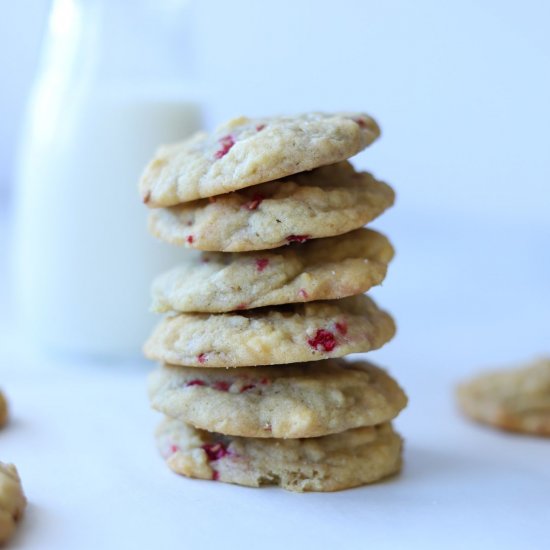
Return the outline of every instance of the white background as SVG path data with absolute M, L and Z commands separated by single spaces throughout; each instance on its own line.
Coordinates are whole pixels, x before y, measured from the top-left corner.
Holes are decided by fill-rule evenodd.
M 410 395 L 411 405 L 397 423 L 407 440 L 406 466 L 403 477 L 383 485 L 332 495 L 290 495 L 277 490 L 255 491 L 178 479 L 166 472 L 154 451 L 151 434 L 156 418 L 147 409 L 143 378 L 149 367 L 139 363 L 92 365 L 80 359 L 36 358 L 22 353 L 34 336 L 13 334 L 6 275 L 9 242 L 9 188 L 16 129 L 35 60 L 47 1 L 3 3 L 0 24 L 0 152 L 2 241 L 0 381 L 13 399 L 15 422 L 0 438 L 0 457 L 18 463 L 32 504 L 15 548 L 143 548 L 177 546 L 191 548 L 246 546 L 320 548 L 338 545 L 423 548 L 547 548 L 550 507 L 549 442 L 499 434 L 466 424 L 456 413 L 451 393 L 457 381 L 482 367 L 511 363 L 548 352 L 550 312 L 550 185 L 549 129 L 550 125 L 550 5 L 542 1 L 509 2 L 363 1 L 196 2 L 194 16 L 196 77 L 203 89 L 209 124 L 243 112 L 250 115 L 308 110 L 363 109 L 375 115 L 384 129 L 381 141 L 356 159 L 358 164 L 394 184 L 399 195 L 397 206 L 376 225 L 390 234 L 399 252 L 383 287 L 374 294 L 398 318 L 399 338 L 373 356 L 397 377 Z

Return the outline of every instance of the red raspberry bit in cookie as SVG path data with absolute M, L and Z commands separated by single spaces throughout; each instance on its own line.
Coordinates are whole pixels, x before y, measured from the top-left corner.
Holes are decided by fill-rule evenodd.
M 223 137 L 219 141 L 221 147 L 215 152 L 214 156 L 216 159 L 220 159 L 226 155 L 235 143 L 233 136 L 229 134 Z
M 314 337 L 307 340 L 308 343 L 313 349 L 318 350 L 320 349 L 326 352 L 332 351 L 337 345 L 337 343 L 333 333 L 324 329 L 318 329 Z
M 242 393 L 252 389 L 256 388 L 256 384 L 251 383 L 246 385 L 245 385 L 240 389 L 240 393 Z
M 306 299 L 310 296 L 309 295 L 305 289 L 300 289 L 298 293 L 300 297 L 304 298 L 302 299 Z
M 227 450 L 222 443 L 215 443 L 213 444 L 205 444 L 201 447 L 206 453 L 210 461 L 215 461 L 220 459 L 224 457 L 229 454 Z
M 265 378 L 263 378 L 258 382 L 263 385 L 267 385 L 271 382 L 270 381 L 269 379 L 264 377 Z
M 215 481 L 219 480 L 219 472 L 215 470 L 213 470 L 212 475 L 212 480 L 216 480 Z
M 192 244 L 194 242 L 194 238 L 193 235 L 188 235 L 186 239 L 187 243 Z
M 231 383 L 226 381 L 217 381 L 212 384 L 212 388 L 219 391 L 225 391 L 223 392 L 229 391 L 230 387 L 231 387 Z
M 247 308 L 247 304 L 245 303 L 241 303 L 236 306 L 236 310 L 245 310 Z
M 288 243 L 294 242 L 303 243 L 310 239 L 310 235 L 289 235 L 286 239 Z
M 353 119 L 353 121 L 357 123 L 360 128 L 366 128 L 366 123 L 365 119 L 361 117 L 358 117 Z
M 193 379 L 185 384 L 185 387 L 194 386 L 206 386 L 206 382 L 202 381 L 204 380 L 197 379 Z
M 143 202 L 144 204 L 148 204 L 150 202 L 151 196 L 151 191 L 147 191 L 143 198 Z
M 206 354 L 204 353 L 200 353 L 197 357 L 197 359 L 200 364 L 204 364 L 206 362 L 207 358 Z
M 256 259 L 256 267 L 258 272 L 262 272 L 267 266 L 269 263 L 269 259 L 265 258 L 258 258 L 260 259 Z
M 256 126 L 256 131 L 259 132 L 265 128 L 266 126 L 266 124 L 260 124 Z
M 254 194 L 256 195 L 253 195 L 252 199 L 243 205 L 243 209 L 244 208 L 250 211 L 256 210 L 265 198 L 263 195 L 259 194 Z
M 336 322 L 335 325 L 336 330 L 342 335 L 346 335 L 348 330 L 348 327 L 346 322 L 344 321 L 340 321 L 342 322 Z
M 179 451 L 180 449 L 178 445 L 172 444 L 170 447 L 170 454 L 173 454 Z

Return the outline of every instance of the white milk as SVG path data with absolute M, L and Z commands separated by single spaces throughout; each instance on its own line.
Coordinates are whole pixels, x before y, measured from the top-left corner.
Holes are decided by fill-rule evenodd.
M 182 251 L 154 239 L 146 231 L 147 208 L 141 203 L 137 189 L 139 176 L 158 144 L 180 140 L 198 129 L 200 121 L 198 107 L 193 103 L 131 99 L 123 94 L 96 94 L 85 101 L 67 105 L 55 128 L 48 122 L 49 110 L 43 108 L 24 137 L 20 156 L 16 208 L 15 296 L 22 328 L 31 339 L 52 350 L 108 357 L 137 356 L 156 319 L 149 311 L 151 281 L 155 275 L 178 261 Z

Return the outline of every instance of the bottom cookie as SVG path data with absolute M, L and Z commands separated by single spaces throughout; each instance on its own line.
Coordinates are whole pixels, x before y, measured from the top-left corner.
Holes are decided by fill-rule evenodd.
M 254 487 L 276 485 L 291 491 L 336 491 L 374 482 L 397 472 L 401 466 L 402 440 L 389 423 L 371 427 L 358 428 L 323 437 L 300 439 L 271 439 L 232 437 L 200 430 L 179 421 L 166 418 L 157 429 L 157 444 L 169 467 L 175 472 L 189 477 L 214 480 Z

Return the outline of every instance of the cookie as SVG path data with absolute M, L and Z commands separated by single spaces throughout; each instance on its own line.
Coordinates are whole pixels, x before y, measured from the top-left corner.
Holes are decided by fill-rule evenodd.
M 522 368 L 485 373 L 460 386 L 457 393 L 458 401 L 463 411 L 474 420 L 509 431 L 520 432 L 543 436 L 550 436 L 550 358 L 543 358 L 536 361 Z
M 379 136 L 380 131 L 375 121 L 367 115 L 360 113 L 339 113 L 333 114 L 312 113 L 291 117 L 280 117 L 253 119 L 242 117 L 234 119 L 219 127 L 211 134 L 201 132 L 185 141 L 160 148 L 146 168 L 140 182 L 140 192 L 144 203 L 154 207 L 164 207 L 233 191 L 347 159 L 365 148 Z
M 158 324 L 144 347 L 144 353 L 150 359 L 178 365 L 205 367 L 235 367 L 280 364 L 324 359 L 343 356 L 349 353 L 366 352 L 380 347 L 392 338 L 395 332 L 394 322 L 390 315 L 379 309 L 371 299 L 365 296 L 355 296 L 338 300 L 294 304 L 221 314 L 185 313 L 167 317 Z
M 358 428 L 340 433 L 317 438 L 295 439 L 266 439 L 226 436 L 197 429 L 176 420 L 166 419 L 157 429 L 157 443 L 161 454 L 174 472 L 190 477 L 215 480 L 247 486 L 277 485 L 290 491 L 336 491 L 374 482 L 397 472 L 401 466 L 402 440 L 389 423 L 377 426 Z
M 157 237 L 170 243 L 200 250 L 234 252 L 271 249 L 291 243 L 343 234 L 363 226 L 377 217 L 393 204 L 395 195 L 391 187 L 365 172 L 356 172 L 350 163 L 342 162 L 281 180 L 267 183 L 239 191 L 168 208 L 155 209 L 150 213 L 148 223 L 150 232 Z
M 161 275 L 154 282 L 152 288 L 152 310 L 158 312 L 174 311 L 189 312 L 227 312 L 240 309 L 251 309 L 263 306 L 341 298 L 362 293 L 381 283 L 386 275 L 387 265 L 393 256 L 393 247 L 383 235 L 367 229 L 360 229 L 340 236 L 291 245 L 268 252 L 228 253 L 198 252 L 190 251 L 188 261 Z
M 4 426 L 7 422 L 8 418 L 8 407 L 7 402 L 2 392 L 0 390 L 0 428 Z
M 13 533 L 17 522 L 21 517 L 26 506 L 26 499 L 23 493 L 21 482 L 17 471 L 14 465 L 0 462 L 0 545 L 8 540 Z
M 366 362 L 348 363 L 340 359 L 279 366 L 270 366 L 233 369 L 197 369 L 193 367 L 163 366 L 152 373 L 149 380 L 149 394 L 153 408 L 168 416 L 209 431 L 244 437 L 302 438 L 322 436 L 359 427 L 379 424 L 391 420 L 406 406 L 407 398 L 396 382 L 384 371 Z

